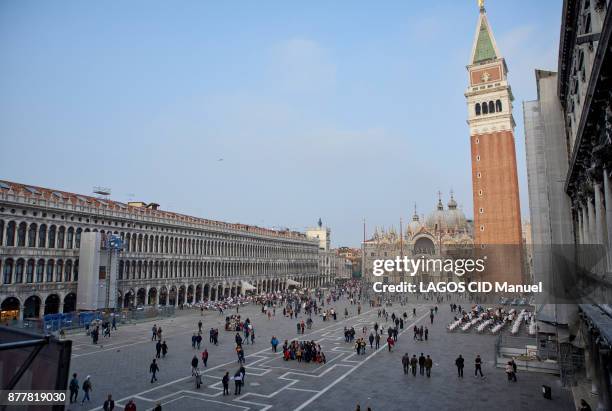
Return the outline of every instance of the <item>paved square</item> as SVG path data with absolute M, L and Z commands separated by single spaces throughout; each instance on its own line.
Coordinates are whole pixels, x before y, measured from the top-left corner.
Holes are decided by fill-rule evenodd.
M 387 309 L 398 314 L 408 312 L 408 320 L 392 353 L 383 344 L 379 350 L 366 349 L 366 355 L 356 355 L 352 344 L 344 343 L 343 328 L 353 326 L 360 337 L 364 325 L 369 331 L 377 320 L 384 329 L 391 324 L 376 316 L 378 309 L 364 307 L 361 315 L 356 315 L 356 306 L 348 304 L 344 299 L 333 305 L 340 314 L 347 305 L 352 316 L 324 322 L 317 317 L 311 330 L 301 337 L 296 334 L 296 321 L 282 316 L 282 309 L 270 321 L 254 306 L 241 307 L 240 314 L 251 319 L 256 331 L 255 345 L 244 345 L 246 356 L 246 378 L 242 393 L 235 396 L 231 382 L 229 396 L 222 396 L 221 378 L 227 370 L 232 376 L 239 367 L 234 349 L 234 333 L 223 331 L 224 317 L 212 312 L 182 311 L 175 318 L 158 321 L 169 348 L 168 356 L 159 360 L 158 382 L 151 384 L 148 369 L 156 350 L 150 336 L 151 323 L 123 326 L 108 339 L 101 338 L 98 346 L 92 345 L 89 338 L 82 334 L 73 336 L 74 347 L 71 371 L 78 373 L 80 383 L 86 375 L 92 375 L 93 386 L 92 403 L 68 405 L 71 410 L 99 410 L 108 393 L 112 393 L 117 405 L 122 407 L 130 398 L 135 401 L 138 410 L 152 409 L 159 400 L 165 410 L 353 410 L 359 403 L 362 410 L 424 410 L 574 410 L 570 392 L 560 387 L 557 377 L 518 371 L 518 383 L 509 383 L 503 370 L 494 368 L 494 336 L 446 332 L 446 325 L 453 319 L 447 304 L 441 304 L 433 324 L 429 324 L 429 310 L 433 304 L 412 304 L 402 307 L 398 304 Z M 273 334 L 281 341 L 298 338 L 318 341 L 326 355 L 327 363 L 323 365 L 283 360 L 281 353 L 273 353 L 269 342 Z M 418 355 L 422 352 L 433 359 L 432 377 L 404 375 L 400 357 L 405 353 Z M 201 389 L 196 389 L 190 363 L 194 354 L 199 355 L 205 347 L 210 354 Z M 191 349 L 191 338 L 199 320 L 203 321 L 203 345 L 200 351 Z M 428 341 L 414 341 L 411 334 L 414 324 L 429 326 L 430 336 Z M 484 381 L 473 376 L 472 362 L 477 352 L 483 359 Z M 454 360 L 459 353 L 466 358 L 465 379 L 457 379 Z M 219 346 L 208 344 L 208 331 L 211 327 L 220 328 Z M 546 400 L 541 396 L 541 384 L 553 386 L 553 400 Z M 414 307 L 418 310 L 415 318 L 411 313 Z

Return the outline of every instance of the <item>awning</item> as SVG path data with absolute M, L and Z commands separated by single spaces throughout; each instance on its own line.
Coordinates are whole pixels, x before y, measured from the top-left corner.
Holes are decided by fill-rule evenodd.
M 255 287 L 251 284 L 245 281 L 241 280 L 241 292 L 244 293 L 245 291 L 249 291 L 256 290 L 256 287 Z
M 291 279 L 287 279 L 287 285 L 290 286 L 300 286 L 301 284 L 301 283 Z

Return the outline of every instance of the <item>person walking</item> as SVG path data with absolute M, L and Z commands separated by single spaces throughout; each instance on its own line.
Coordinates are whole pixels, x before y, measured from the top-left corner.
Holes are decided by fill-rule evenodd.
M 409 372 L 410 357 L 409 357 L 408 353 L 405 353 L 402 358 L 402 363 L 404 374 L 408 374 Z
M 83 393 L 83 398 L 81 404 L 83 404 L 86 400 L 90 403 L 90 397 L 89 393 L 92 391 L 93 387 L 90 378 L 89 374 L 83 383 L 82 387 Z
M 222 379 L 223 391 L 223 396 L 228 395 L 229 395 L 229 382 L 230 378 L 229 376 L 229 372 L 226 371 L 226 372 Z
M 241 346 L 237 346 L 236 349 L 236 351 L 238 359 L 239 364 L 244 364 L 245 362 L 244 352 Z
M 156 344 L 156 357 L 158 360 L 161 356 L 161 354 L 162 346 L 161 341 L 158 340 Z
M 506 366 L 505 367 L 505 371 L 507 375 L 507 380 L 509 381 L 513 381 L 513 375 L 512 377 L 513 371 L 512 366 L 510 362 L 507 362 Z
M 387 339 L 388 351 L 391 352 L 392 350 L 392 348 L 395 342 L 391 336 L 390 335 Z
M 433 362 L 429 355 L 428 354 L 426 359 L 425 360 L 426 377 L 427 376 L 429 379 L 431 375 L 431 369 L 433 365 Z
M 168 351 L 168 347 L 166 343 L 166 341 L 163 341 L 161 346 L 162 354 L 162 358 L 166 358 L 165 357 Z
M 159 370 L 158 364 L 157 364 L 155 359 L 153 359 L 151 365 L 150 363 L 150 368 L 149 372 L 151 373 L 151 381 L 149 382 L 153 383 L 155 381 L 157 381 L 156 374 Z
M 272 351 L 276 353 L 277 351 L 277 347 L 279 343 L 279 340 L 275 337 L 277 336 L 273 336 L 271 340 Z
M 158 335 L 157 328 L 156 324 L 154 324 L 151 331 L 152 331 L 152 335 L 151 340 L 152 341 L 156 340 Z
M 240 366 L 239 371 L 242 377 L 242 379 L 241 381 L 243 386 L 245 385 L 246 371 L 245 367 L 244 366 Z
M 478 354 L 475 359 L 475 374 L 474 372 L 475 378 L 480 372 L 480 377 L 483 378 L 484 378 L 482 371 L 482 361 L 480 355 Z
M 517 382 L 517 376 L 516 378 L 517 370 L 517 365 L 513 357 L 510 362 L 511 367 L 512 365 L 513 373 L 513 378 L 514 382 Z
M 126 405 L 124 409 L 124 411 L 136 411 L 136 405 L 133 399 L 130 399 L 128 403 Z
M 375 337 L 375 348 L 378 349 L 379 349 L 380 345 L 380 334 L 377 333 Z
M 198 368 L 198 365 L 199 361 L 196 355 L 194 355 L 191 361 L 192 371 L 192 376 L 194 376 Z
M 373 343 L 375 338 L 372 332 L 371 332 L 368 338 L 371 349 L 373 348 Z
M 202 381 L 202 377 L 200 372 L 199 369 L 196 369 L 195 374 L 195 385 L 196 389 L 199 389 L 201 387 Z
M 78 402 L 77 401 L 78 393 L 80 385 L 77 378 L 77 374 L 75 372 L 69 384 L 70 396 L 70 403 Z
M 418 361 L 416 355 L 413 355 L 413 356 L 410 361 L 411 369 L 413 377 L 414 376 L 416 376 L 417 372 L 417 367 Z
M 233 379 L 235 383 L 235 395 L 239 395 L 241 393 L 242 383 L 242 375 L 239 371 L 237 372 L 236 372 L 233 378 Z
M 202 353 L 202 362 L 204 367 L 207 367 L 207 363 L 209 354 L 206 348 Z
M 109 394 L 106 401 L 103 404 L 103 410 L 106 411 L 113 411 L 115 405 L 111 394 Z
M 202 322 L 201 319 L 198 323 L 199 334 L 200 333 L 202 332 Z
M 456 360 L 455 359 L 455 364 L 457 368 L 458 376 L 458 378 L 463 378 L 464 360 L 464 359 L 461 354 L 460 354 Z
M 422 352 L 418 359 L 419 370 L 419 374 L 422 375 L 424 375 L 425 367 L 425 357 L 423 353 Z

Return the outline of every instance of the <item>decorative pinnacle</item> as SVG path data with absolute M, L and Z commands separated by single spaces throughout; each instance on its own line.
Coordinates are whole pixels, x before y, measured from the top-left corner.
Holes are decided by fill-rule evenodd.
M 484 0 L 478 0 L 478 4 L 479 6 L 480 12 L 484 12 L 485 10 L 484 4 Z

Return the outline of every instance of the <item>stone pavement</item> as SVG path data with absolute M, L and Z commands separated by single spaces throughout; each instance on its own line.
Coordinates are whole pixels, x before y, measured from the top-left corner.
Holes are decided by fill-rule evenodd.
M 76 410 L 92 410 L 100 407 L 109 392 L 121 407 L 130 399 L 134 399 L 139 410 L 150 409 L 160 400 L 164 410 L 204 409 L 209 410 L 354 410 L 357 403 L 365 411 L 369 405 L 374 410 L 458 410 L 463 409 L 486 410 L 573 410 L 570 391 L 560 388 L 557 377 L 519 372 L 517 384 L 507 382 L 504 371 L 493 367 L 495 336 L 446 332 L 445 327 L 452 318 L 448 305 L 442 304 L 433 325 L 429 324 L 429 309 L 432 305 L 417 305 L 417 317 L 412 317 L 413 303 L 405 307 L 394 305 L 388 311 L 409 314 L 405 330 L 391 354 L 384 345 L 377 351 L 367 349 L 366 355 L 357 356 L 351 344 L 344 343 L 343 326 L 354 326 L 358 337 L 365 326 L 370 329 L 376 320 L 385 328 L 385 321 L 377 318 L 377 311 L 364 306 L 360 316 L 356 316 L 356 306 L 349 306 L 352 317 L 323 322 L 317 317 L 312 328 L 303 337 L 296 334 L 296 320 L 282 317 L 282 310 L 270 321 L 255 307 L 242 308 L 240 314 L 251 319 L 256 331 L 255 345 L 245 345 L 247 382 L 240 396 L 233 395 L 233 384 L 229 384 L 232 395 L 223 397 L 220 380 L 226 370 L 232 375 L 238 368 L 234 347 L 234 333 L 223 331 L 224 316 L 207 311 L 203 317 L 197 312 L 158 322 L 169 346 L 169 355 L 160 361 L 160 371 L 157 383 L 149 383 L 148 368 L 155 351 L 150 338 L 151 322 L 123 327 L 107 341 L 101 338 L 101 345 L 96 347 L 83 334 L 75 336 L 71 372 L 78 372 L 81 383 L 86 374 L 91 374 L 94 388 L 92 402 L 66 408 Z M 324 365 L 282 361 L 281 353 L 272 354 L 269 342 L 273 334 L 282 342 L 286 339 L 313 339 L 320 343 L 329 361 Z M 210 355 L 201 390 L 196 391 L 190 364 L 194 351 L 191 347 L 191 336 L 201 318 L 204 323 L 204 347 L 208 348 Z M 401 360 L 404 351 L 418 356 L 421 352 L 431 355 L 434 361 L 431 378 L 403 374 Z M 429 326 L 430 338 L 427 342 L 413 341 L 411 329 L 414 323 Z M 465 379 L 457 379 L 454 360 L 460 352 L 466 358 Z M 473 376 L 473 359 L 478 352 L 483 359 L 484 381 Z M 220 329 L 220 344 L 216 347 L 208 344 L 208 330 L 212 326 Z M 553 386 L 553 401 L 545 400 L 540 392 L 542 383 Z M 344 313 L 345 301 L 335 304 L 338 313 Z

